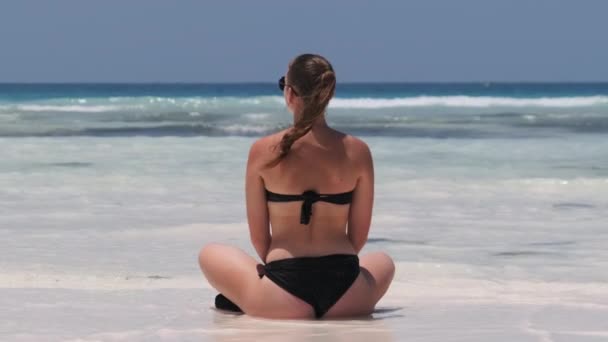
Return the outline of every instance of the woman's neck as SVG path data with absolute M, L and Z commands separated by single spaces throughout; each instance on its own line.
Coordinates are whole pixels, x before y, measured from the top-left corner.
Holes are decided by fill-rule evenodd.
M 325 119 L 325 115 L 323 114 L 314 121 L 312 126 L 312 130 L 321 130 L 329 128 Z M 294 126 L 297 121 L 299 119 L 294 115 Z

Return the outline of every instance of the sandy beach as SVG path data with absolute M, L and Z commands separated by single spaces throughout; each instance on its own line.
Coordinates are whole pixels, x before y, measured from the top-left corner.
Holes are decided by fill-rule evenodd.
M 98 281 L 91 278 L 88 289 L 52 288 L 53 279 L 28 279 L 31 285 L 37 283 L 40 288 L 0 288 L 0 304 L 4 308 L 0 313 L 0 336 L 3 340 L 20 341 L 310 341 L 600 341 L 608 340 L 608 287 L 604 284 L 589 284 L 585 285 L 525 282 L 498 283 L 480 280 L 467 280 L 443 282 L 437 276 L 429 277 L 427 268 L 436 269 L 438 265 L 409 264 L 399 263 L 395 283 L 372 317 L 346 320 L 284 321 L 260 319 L 217 311 L 210 305 L 215 292 L 196 278 L 179 280 L 179 287 L 170 279 L 146 278 L 137 280 L 143 289 L 104 289 L 94 288 Z M 130 282 L 122 279 L 103 282 L 115 288 L 124 287 Z M 82 288 L 84 284 L 72 284 Z

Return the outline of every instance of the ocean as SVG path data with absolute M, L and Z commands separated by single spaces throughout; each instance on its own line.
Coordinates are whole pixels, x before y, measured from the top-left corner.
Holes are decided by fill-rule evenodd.
M 0 288 L 0 340 L 231 340 L 232 333 L 260 333 L 255 328 L 259 322 L 268 331 L 281 331 L 281 324 L 223 315 L 210 309 L 214 293 L 198 270 L 197 255 L 202 244 L 216 242 L 238 245 L 254 256 L 248 237 L 243 194 L 245 165 L 249 146 L 259 137 L 290 126 L 292 118 L 276 84 L 0 84 Z M 607 319 L 568 320 L 564 316 L 608 318 L 608 83 L 412 83 L 340 84 L 326 114 L 329 125 L 364 139 L 371 148 L 375 166 L 376 198 L 369 240 L 362 253 L 383 249 L 395 259 L 398 273 L 371 328 L 389 333 L 399 326 L 426 329 L 423 318 L 409 309 L 416 308 L 449 326 L 465 315 L 475 316 L 475 335 L 466 340 L 525 340 L 522 336 L 557 336 L 569 341 L 608 339 Z M 328 340 L 344 326 L 362 336 L 370 330 L 356 322 L 331 325 L 325 333 Z M 313 325 L 312 333 L 307 326 L 295 325 L 311 339 L 324 325 Z M 455 315 L 441 318 L 428 308 L 439 306 Z M 509 313 L 503 324 L 487 318 L 498 312 Z M 454 330 L 435 330 L 438 341 Z M 505 330 L 478 328 L 486 323 Z

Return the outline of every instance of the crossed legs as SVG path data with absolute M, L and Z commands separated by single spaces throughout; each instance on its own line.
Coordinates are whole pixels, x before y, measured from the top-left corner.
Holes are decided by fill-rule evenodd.
M 202 271 L 211 285 L 241 308 L 248 315 L 270 318 L 299 319 L 314 318 L 314 311 L 309 304 L 290 294 L 271 281 L 267 277 L 259 278 L 256 269 L 257 261 L 243 251 L 234 247 L 216 244 L 209 244 L 202 248 L 199 254 L 199 263 Z M 384 253 L 378 252 L 364 255 L 360 259 L 361 273 L 349 289 L 324 316 L 328 318 L 368 315 L 372 313 L 376 304 L 388 289 L 394 274 L 394 264 L 390 257 Z

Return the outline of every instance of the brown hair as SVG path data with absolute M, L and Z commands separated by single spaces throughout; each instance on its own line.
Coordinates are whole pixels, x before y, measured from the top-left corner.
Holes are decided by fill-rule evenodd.
M 294 124 L 283 136 L 279 144 L 276 146 L 279 150 L 279 154 L 271 161 L 266 166 L 273 167 L 279 164 L 288 154 L 294 142 L 306 134 L 311 130 L 315 120 L 324 113 L 330 100 L 334 95 L 336 83 L 336 77 L 332 66 L 327 59 L 319 55 L 311 54 L 303 54 L 298 56 L 290 63 L 287 78 L 289 82 L 289 86 L 293 87 L 303 102 L 303 109 L 298 119 Z

